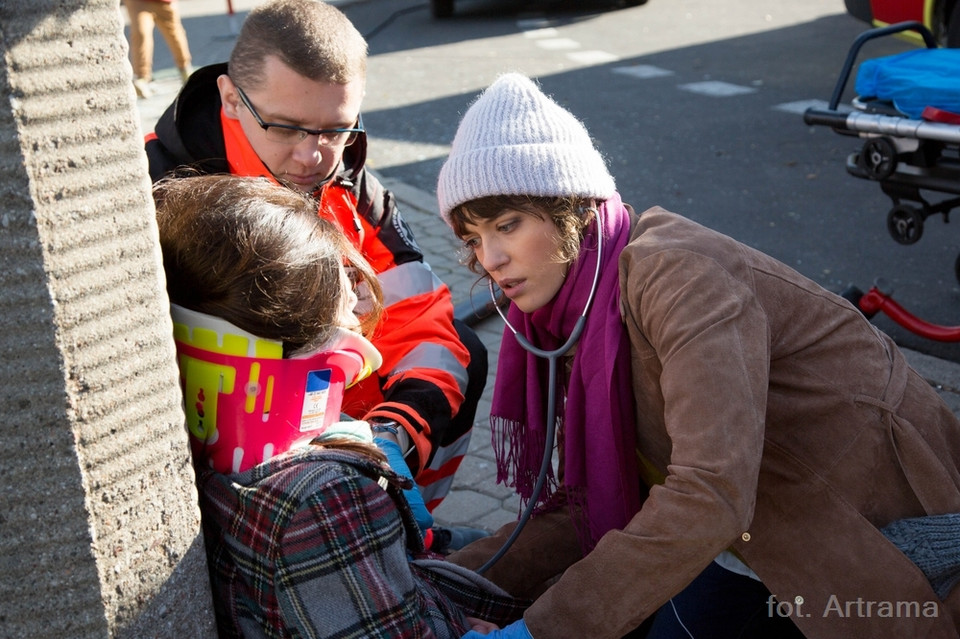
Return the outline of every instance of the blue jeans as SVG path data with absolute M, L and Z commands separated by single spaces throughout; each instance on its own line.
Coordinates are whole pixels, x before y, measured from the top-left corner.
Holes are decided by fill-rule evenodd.
M 775 605 L 770 603 L 770 593 L 761 582 L 733 572 L 712 563 L 691 583 L 656 613 L 646 639 L 802 639 L 802 635 L 790 619 L 777 614 Z

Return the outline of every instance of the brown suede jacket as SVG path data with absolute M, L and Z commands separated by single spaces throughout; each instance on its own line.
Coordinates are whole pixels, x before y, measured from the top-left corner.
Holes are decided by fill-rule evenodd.
M 879 528 L 899 518 L 960 511 L 960 423 L 936 393 L 906 362 L 895 344 L 872 325 L 852 305 L 778 261 L 721 234 L 657 207 L 640 215 L 631 240 L 619 259 L 623 319 L 630 336 L 640 455 L 651 492 L 625 530 L 609 532 L 589 555 L 571 566 L 527 611 L 524 618 L 534 638 L 620 638 L 680 591 L 722 551 L 731 548 L 753 569 L 780 602 L 790 602 L 794 620 L 807 637 L 957 637 L 960 586 L 942 603 L 920 570 L 882 535 Z

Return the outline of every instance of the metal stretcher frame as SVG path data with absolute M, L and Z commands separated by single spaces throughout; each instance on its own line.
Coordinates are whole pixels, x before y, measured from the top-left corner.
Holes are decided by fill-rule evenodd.
M 839 104 L 860 50 L 870 40 L 912 30 L 920 34 L 927 48 L 936 48 L 937 44 L 931 32 L 919 22 L 905 22 L 864 32 L 854 42 L 849 51 L 836 84 L 827 109 L 811 108 L 806 110 L 803 117 L 805 124 L 830 126 L 836 133 L 865 138 L 862 150 L 847 157 L 846 171 L 856 177 L 879 182 L 884 193 L 890 197 L 894 205 L 887 215 L 887 228 L 894 240 L 902 244 L 913 244 L 921 238 L 925 220 L 932 215 L 941 214 L 948 223 L 950 210 L 960 205 L 960 197 L 947 198 L 937 203 L 928 202 L 920 193 L 920 189 L 955 195 L 960 194 L 960 151 L 954 158 L 944 155 L 945 150 L 956 151 L 960 145 L 960 125 L 914 119 L 884 111 L 882 105 L 869 112 L 869 105 L 854 100 L 854 110 L 840 110 Z M 878 282 L 865 293 L 853 285 L 840 293 L 869 318 L 882 311 L 899 325 L 924 338 L 946 342 L 960 342 L 960 326 L 942 326 L 925 321 L 906 310 L 887 293 L 882 282 Z M 954 265 L 955 275 L 960 281 L 960 255 Z M 904 204 L 904 200 L 920 205 Z
M 931 32 L 919 22 L 905 22 L 864 32 L 856 39 L 847 56 L 827 109 L 810 108 L 804 114 L 805 124 L 830 126 L 837 133 L 865 138 L 861 151 L 847 156 L 846 169 L 852 176 L 879 182 L 884 193 L 890 197 L 895 206 L 888 212 L 887 227 L 894 240 L 902 244 L 912 244 L 920 240 L 924 222 L 930 215 L 943 214 L 946 222 L 951 210 L 960 205 L 960 198 L 951 198 L 934 204 L 921 195 L 921 189 L 960 196 L 960 125 L 916 119 L 890 113 L 892 106 L 884 113 L 882 103 L 872 112 L 861 110 L 839 110 L 839 103 L 860 49 L 869 40 L 911 30 L 919 32 L 928 48 L 936 48 L 937 44 Z M 864 102 L 855 100 L 853 104 L 868 108 Z M 906 205 L 902 201 L 914 202 L 920 206 Z M 957 151 L 952 158 L 946 152 Z

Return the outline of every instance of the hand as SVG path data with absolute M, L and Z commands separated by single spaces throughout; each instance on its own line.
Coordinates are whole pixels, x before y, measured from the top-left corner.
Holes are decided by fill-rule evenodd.
M 408 478 L 413 479 L 410 469 L 403 457 L 399 444 L 395 441 L 380 437 L 375 437 L 374 442 L 386 456 L 391 469 L 398 474 Z M 410 506 L 422 534 L 433 526 L 434 521 L 432 516 L 427 509 L 424 501 L 415 482 L 413 488 L 403 490 L 406 499 Z
M 469 631 L 460 638 L 462 639 L 482 639 L 485 637 L 488 639 L 533 639 L 526 626 L 524 621 L 521 619 L 499 630 L 495 630 L 487 634 L 482 634 L 474 630 Z
M 472 630 L 477 632 L 484 636 L 493 631 L 499 630 L 499 626 L 492 622 L 473 617 L 467 616 L 466 618 Z

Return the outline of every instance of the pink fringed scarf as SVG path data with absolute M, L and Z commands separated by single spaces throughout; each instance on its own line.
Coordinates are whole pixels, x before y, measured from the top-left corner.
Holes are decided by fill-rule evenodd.
M 584 547 L 588 550 L 609 530 L 623 528 L 640 507 L 640 498 L 628 339 L 620 318 L 617 258 L 630 237 L 630 216 L 616 193 L 599 207 L 604 236 L 600 280 L 584 331 L 577 345 L 567 387 L 563 388 L 563 364 L 558 365 L 557 428 L 564 453 L 563 492 L 557 495 L 557 481 L 552 472 L 537 503 L 539 512 L 557 506 L 557 497 L 566 497 L 582 514 L 582 521 L 577 521 Z M 525 505 L 531 497 L 543 455 L 546 435 L 547 362 L 522 350 L 509 328 L 505 328 L 500 351 L 491 414 L 491 421 L 499 482 L 515 487 Z M 587 230 L 581 251 L 556 297 L 544 307 L 528 315 L 511 305 L 507 315 L 512 325 L 534 345 L 547 350 L 558 348 L 571 332 L 586 303 L 596 268 L 597 224 L 593 222 Z

